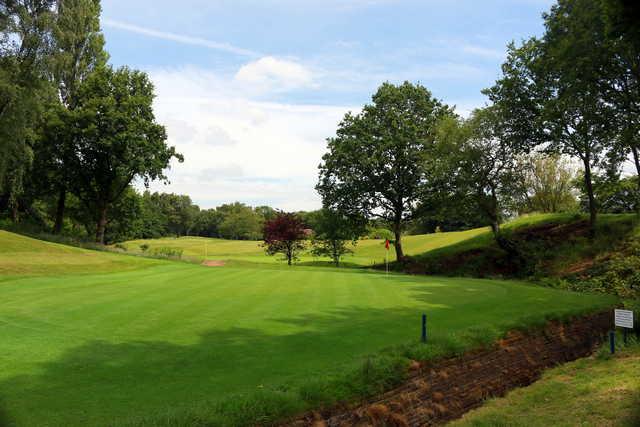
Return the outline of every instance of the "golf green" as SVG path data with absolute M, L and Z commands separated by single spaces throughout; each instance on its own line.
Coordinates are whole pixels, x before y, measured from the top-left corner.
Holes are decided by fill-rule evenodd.
M 293 389 L 308 381 L 338 375 L 361 364 L 364 357 L 387 347 L 418 340 L 421 314 L 429 314 L 430 346 L 470 327 L 493 327 L 504 331 L 529 319 L 598 309 L 616 302 L 610 297 L 563 292 L 509 281 L 424 277 L 383 274 L 360 270 L 302 267 L 283 268 L 248 266 L 207 267 L 185 263 L 140 259 L 122 255 L 127 271 L 95 274 L 66 269 L 53 275 L 0 275 L 0 416 L 19 426 L 115 425 L 134 417 L 149 416 L 173 408 L 186 408 L 199 402 L 212 402 L 229 395 L 285 385 Z M 51 249 L 53 257 L 60 246 L 43 246 L 38 251 Z M 112 260 L 119 255 L 94 253 Z

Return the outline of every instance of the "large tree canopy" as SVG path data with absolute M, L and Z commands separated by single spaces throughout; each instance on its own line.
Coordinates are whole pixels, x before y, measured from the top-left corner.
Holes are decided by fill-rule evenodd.
M 32 145 L 40 119 L 43 101 L 49 94 L 46 78 L 47 63 L 50 52 L 50 39 L 53 17 L 53 0 L 5 0 L 0 3 L 0 193 L 8 194 L 15 216 L 17 212 L 17 198 L 23 190 L 23 178 L 32 161 L 33 156 Z
M 385 82 L 373 96 L 371 104 L 365 105 L 361 113 L 357 114 L 348 113 L 340 124 L 335 138 L 328 138 L 328 152 L 323 156 L 317 188 L 323 199 L 324 206 L 349 215 L 359 214 L 364 216 L 381 218 L 390 223 L 395 234 L 395 248 L 398 259 L 403 257 L 401 234 L 406 221 L 410 219 L 428 181 L 428 174 L 424 164 L 434 140 L 435 123 L 443 116 L 451 113 L 451 109 L 434 98 L 425 87 L 406 82 L 398 86 Z
M 603 165 L 611 146 L 615 130 L 615 115 L 611 103 L 606 101 L 602 85 L 603 76 L 611 58 L 608 43 L 604 36 L 604 22 L 598 17 L 601 10 L 599 3 L 588 0 L 561 0 L 544 16 L 546 32 L 541 39 L 531 39 L 518 48 L 510 46 L 507 60 L 503 67 L 503 74 L 494 87 L 486 91 L 490 98 L 501 112 L 503 132 L 513 147 L 526 151 L 541 146 L 548 151 L 572 156 L 580 159 L 583 167 L 585 185 L 588 196 L 591 225 L 595 224 L 597 211 L 592 185 L 592 176 L 595 169 Z
M 97 225 L 95 241 L 103 243 L 108 211 L 112 203 L 120 197 L 134 179 L 140 179 L 146 184 L 153 179 L 166 179 L 164 172 L 173 157 L 182 160 L 182 156 L 166 145 L 166 133 L 164 127 L 156 123 L 152 108 L 153 86 L 145 73 L 124 68 L 116 70 L 110 67 L 102 67 L 91 74 L 79 88 L 74 110 L 60 110 L 62 124 L 74 146 L 74 154 L 69 161 L 75 184 L 73 190 L 81 200 L 94 211 Z

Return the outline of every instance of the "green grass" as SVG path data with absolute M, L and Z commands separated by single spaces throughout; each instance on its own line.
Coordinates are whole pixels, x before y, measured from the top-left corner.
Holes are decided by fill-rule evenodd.
M 521 217 L 502 226 L 503 233 L 516 242 L 525 265 L 515 266 L 512 262 L 514 258 L 498 247 L 491 233 L 479 233 L 473 237 L 418 254 L 414 258 L 415 270 L 423 273 L 459 276 L 488 277 L 563 277 L 580 265 L 592 263 L 594 259 L 605 256 L 616 249 L 618 245 L 640 231 L 637 214 L 603 214 L 599 215 L 594 238 L 589 235 L 586 215 L 572 214 L 539 214 Z M 545 226 L 556 229 L 551 233 Z
M 492 400 L 482 407 L 467 414 L 460 420 L 449 425 L 453 427 L 487 427 L 520 426 L 524 427 L 569 426 L 640 426 L 640 349 L 637 345 L 617 353 L 614 357 L 595 357 L 583 359 L 555 368 L 546 372 L 541 380 L 528 387 L 512 391 L 506 397 Z M 603 348 L 602 355 L 609 351 Z
M 94 251 L 33 239 L 5 231 L 0 230 L 0 278 L 16 275 L 51 275 L 71 273 L 105 273 L 113 271 L 127 271 L 157 265 L 160 261 L 138 257 L 127 257 L 103 251 Z
M 259 241 L 239 241 L 189 236 L 177 238 L 144 239 L 130 241 L 122 243 L 130 253 L 141 253 L 140 246 L 144 244 L 148 245 L 150 252 L 157 248 L 165 247 L 182 249 L 185 257 L 200 261 L 208 259 L 262 263 L 269 263 L 280 262 L 279 256 L 267 256 Z M 405 252 L 409 255 L 416 255 L 427 251 L 452 245 L 488 233 L 488 229 L 480 228 L 466 231 L 407 236 L 403 236 L 403 245 Z M 367 239 L 359 241 L 354 248 L 354 253 L 345 256 L 343 262 L 348 265 L 359 266 L 367 266 L 384 263 L 385 255 L 384 241 L 379 239 Z M 330 259 L 314 257 L 305 251 L 300 258 L 300 265 L 317 265 L 329 263 Z M 395 253 L 392 248 L 389 252 L 389 261 L 394 261 Z
M 262 423 L 337 399 L 379 391 L 378 387 L 399 379 L 409 357 L 422 359 L 461 351 L 492 339 L 511 328 L 541 323 L 548 317 L 561 317 L 609 307 L 617 301 L 613 297 L 572 293 L 508 281 L 445 278 L 379 274 L 365 270 L 304 267 L 278 268 L 257 264 L 209 268 L 193 264 L 156 260 L 64 247 L 1 232 L 0 287 L 0 416 L 19 426 L 121 425 L 140 419 L 142 424 L 192 425 L 213 420 L 224 425 Z M 420 313 L 429 314 L 430 344 L 418 345 Z M 365 363 L 369 354 L 381 355 Z

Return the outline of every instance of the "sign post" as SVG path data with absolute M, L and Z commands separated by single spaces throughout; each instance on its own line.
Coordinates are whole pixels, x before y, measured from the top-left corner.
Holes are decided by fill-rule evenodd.
M 634 329 L 634 312 L 630 310 L 614 309 L 614 328 L 619 327 L 623 328 L 623 339 L 625 344 L 627 344 L 627 337 L 628 329 Z M 614 341 L 615 331 L 610 334 L 610 345 L 612 355 L 615 351 L 615 343 Z

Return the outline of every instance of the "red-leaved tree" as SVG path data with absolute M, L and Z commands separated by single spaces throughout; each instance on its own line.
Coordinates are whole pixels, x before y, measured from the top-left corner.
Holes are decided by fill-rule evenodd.
M 305 248 L 304 240 L 306 236 L 304 222 L 294 213 L 279 212 L 276 217 L 265 222 L 264 227 L 264 246 L 267 254 L 274 255 L 279 253 L 283 254 L 289 266 L 293 261 L 297 260 L 299 251 Z

